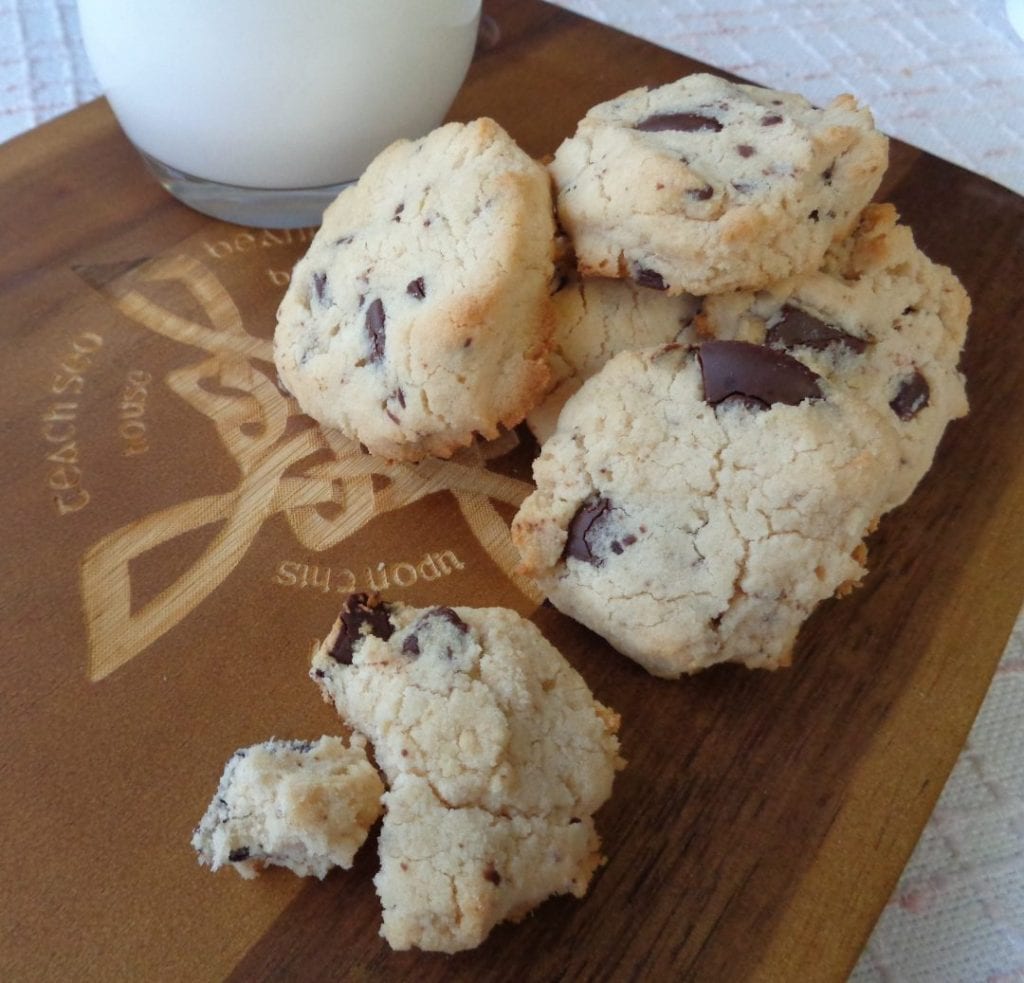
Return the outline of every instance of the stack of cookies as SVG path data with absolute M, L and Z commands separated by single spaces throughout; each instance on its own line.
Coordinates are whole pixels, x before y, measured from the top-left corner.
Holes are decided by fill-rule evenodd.
M 534 471 L 536 484 L 511 529 L 523 566 L 555 604 L 657 676 L 677 677 L 723 661 L 768 668 L 787 664 L 798 628 L 821 599 L 853 589 L 865 572 L 865 538 L 885 512 L 904 502 L 928 468 L 947 422 L 967 412 L 959 363 L 970 303 L 953 274 L 924 257 L 890 205 L 869 205 L 887 165 L 887 141 L 849 95 L 819 110 L 800 97 L 695 74 L 655 90 L 637 89 L 591 110 L 545 168 L 525 155 L 490 119 L 444 126 L 421 140 L 393 145 L 331 207 L 281 306 L 275 344 L 279 374 L 305 411 L 384 457 L 408 460 L 440 455 L 526 419 L 543 446 Z

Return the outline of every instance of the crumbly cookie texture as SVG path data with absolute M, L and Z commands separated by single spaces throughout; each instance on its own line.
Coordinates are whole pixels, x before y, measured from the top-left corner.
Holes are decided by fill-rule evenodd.
M 548 380 L 546 353 L 550 332 L 549 290 L 553 272 L 554 224 L 549 176 L 494 121 L 485 118 L 466 124 L 449 123 L 416 142 L 398 141 L 382 153 L 368 168 L 357 185 L 344 191 L 325 213 L 323 224 L 306 255 L 297 265 L 278 313 L 274 354 L 280 378 L 307 414 L 363 443 L 371 452 L 393 459 L 415 460 L 429 455 L 448 456 L 478 434 L 490 439 L 519 422 L 542 395 Z
M 335 866 L 347 869 L 381 811 L 382 781 L 367 757 L 365 740 L 356 734 L 348 744 L 339 737 L 325 736 L 314 742 L 273 740 L 236 751 L 225 767 L 217 792 L 192 837 L 200 862 L 215 871 L 229 863 L 243 878 L 252 879 L 267 865 L 284 866 L 299 875 L 323 877 Z
M 506 816 L 473 806 L 453 807 L 442 800 L 424 777 L 402 773 L 385 796 L 387 812 L 379 843 L 381 868 L 374 881 L 383 907 L 383 933 L 393 949 L 417 948 L 451 953 L 480 945 L 495 924 L 508 920 L 517 921 L 552 894 L 584 895 L 594 871 L 600 863 L 599 841 L 591 817 L 563 819 L 515 814 Z
M 755 289 L 777 280 L 816 268 L 832 240 L 845 235 L 880 183 L 888 158 L 887 138 L 874 129 L 871 114 L 848 95 L 840 96 L 824 109 L 816 109 L 800 96 L 730 82 L 701 73 L 652 90 L 637 89 L 590 109 L 573 136 L 561 144 L 550 166 L 556 185 L 559 219 L 573 239 L 583 274 L 626 278 L 673 293 L 709 294 L 736 289 Z
M 567 891 L 582 896 L 600 859 L 591 816 L 610 796 L 615 771 L 622 766 L 617 742 L 618 716 L 595 700 L 582 679 L 531 623 L 507 609 L 435 608 L 418 609 L 353 594 L 312 661 L 311 676 L 344 719 L 373 742 L 376 758 L 391 787 L 381 837 L 381 873 L 377 882 L 384 907 L 383 935 L 394 946 L 454 951 L 475 946 L 499 920 L 518 917 L 545 897 Z
M 527 415 L 527 425 L 542 444 L 554 431 L 561 408 L 572 394 L 619 351 L 653 347 L 675 341 L 691 344 L 698 339 L 692 323 L 700 305 L 698 299 L 688 295 L 672 296 L 622 280 L 577 277 L 570 275 L 552 297 L 554 328 L 550 358 L 552 373 L 552 388 L 543 401 Z
M 698 351 L 675 345 L 617 355 L 567 403 L 533 470 L 538 489 L 524 502 L 511 527 L 525 573 L 535 577 L 556 607 L 596 631 L 655 675 L 672 678 L 727 660 L 762 669 L 786 665 L 799 627 L 820 600 L 855 586 L 864 572 L 864 536 L 879 515 L 898 452 L 891 429 L 870 406 L 784 354 L 741 342 L 706 342 Z
M 957 367 L 966 335 L 970 304 L 966 292 L 948 268 L 932 263 L 915 245 L 910 228 L 900 225 L 893 205 L 869 205 L 851 236 L 830 248 L 819 271 L 769 286 L 758 293 L 739 293 L 708 298 L 704 306 L 702 329 L 715 337 L 747 340 L 786 351 L 814 370 L 873 405 L 897 434 L 901 458 L 884 511 L 904 503 L 929 468 L 948 421 L 967 414 L 965 382 Z

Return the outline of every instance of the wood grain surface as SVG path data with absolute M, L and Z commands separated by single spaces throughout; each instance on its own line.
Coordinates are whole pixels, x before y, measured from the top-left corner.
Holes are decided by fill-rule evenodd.
M 975 302 L 965 357 L 972 414 L 949 428 L 934 467 L 908 505 L 887 517 L 869 543 L 871 575 L 849 600 L 824 603 L 801 632 L 792 669 L 769 674 L 723 667 L 677 683 L 656 680 L 535 598 L 512 574 L 505 527 L 528 486 L 531 443 L 475 451 L 446 466 L 375 465 L 309 424 L 275 386 L 268 356 L 277 299 L 310 234 L 241 229 L 202 217 L 168 198 L 147 175 L 101 100 L 0 147 L 0 349 L 3 359 L 3 715 L 0 973 L 6 978 L 185 979 L 843 979 L 854 963 L 916 840 L 965 738 L 1022 601 L 1024 518 L 1024 201 L 995 184 L 899 144 L 880 197 L 894 202 L 929 256 L 954 268 Z M 554 899 L 519 924 L 500 926 L 480 949 L 453 957 L 390 951 L 380 938 L 372 845 L 352 869 L 311 884 L 271 871 L 254 884 L 200 870 L 187 842 L 232 749 L 268 737 L 313 737 L 339 727 L 306 678 L 310 641 L 328 630 L 344 588 L 384 577 L 391 596 L 414 603 L 505 604 L 530 615 L 623 719 L 622 746 L 629 763 L 597 820 L 608 858 L 585 900 Z M 552 152 L 590 105 L 638 85 L 664 83 L 703 66 L 534 0 L 493 0 L 501 41 L 477 57 L 451 118 L 494 117 L 534 156 Z

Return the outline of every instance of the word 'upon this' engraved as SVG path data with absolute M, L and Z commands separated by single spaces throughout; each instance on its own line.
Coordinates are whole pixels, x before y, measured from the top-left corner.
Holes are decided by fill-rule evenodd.
M 223 259 L 237 254 L 249 252 L 258 249 L 270 249 L 280 246 L 309 243 L 316 230 L 311 228 L 297 228 L 295 229 L 267 229 L 248 231 L 240 231 L 229 237 L 212 241 L 206 240 L 202 244 L 205 251 L 212 259 Z
M 122 454 L 127 457 L 145 454 L 149 449 L 147 428 L 145 418 L 146 401 L 153 378 L 149 372 L 139 369 L 132 369 L 127 373 L 125 385 L 122 390 L 118 410 L 118 432 L 123 444 Z
M 85 391 L 86 373 L 104 342 L 102 336 L 94 332 L 81 332 L 72 339 L 69 350 L 61 356 L 48 388 L 49 395 L 61 398 L 49 404 L 40 417 L 40 431 L 46 447 L 47 487 L 53 494 L 53 501 L 58 514 L 63 515 L 79 511 L 87 505 L 90 499 L 89 492 L 84 488 L 78 440 L 78 421 L 80 401 L 69 397 L 80 397 Z
M 425 553 L 418 562 L 378 562 L 375 567 L 365 566 L 360 577 L 350 568 L 336 568 L 291 561 L 282 561 L 271 579 L 273 583 L 283 586 L 346 594 L 357 591 L 379 591 L 408 588 L 421 580 L 432 581 L 464 569 L 464 565 L 451 549 L 440 552 Z

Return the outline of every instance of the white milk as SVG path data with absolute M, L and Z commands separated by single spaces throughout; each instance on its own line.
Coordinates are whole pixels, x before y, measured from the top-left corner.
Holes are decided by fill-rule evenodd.
M 475 46 L 480 0 L 79 0 L 82 31 L 91 63 L 126 134 L 146 155 L 188 174 L 219 183 L 254 188 L 304 188 L 335 184 L 357 178 L 374 155 L 395 138 L 420 136 L 440 123 L 464 77 Z

